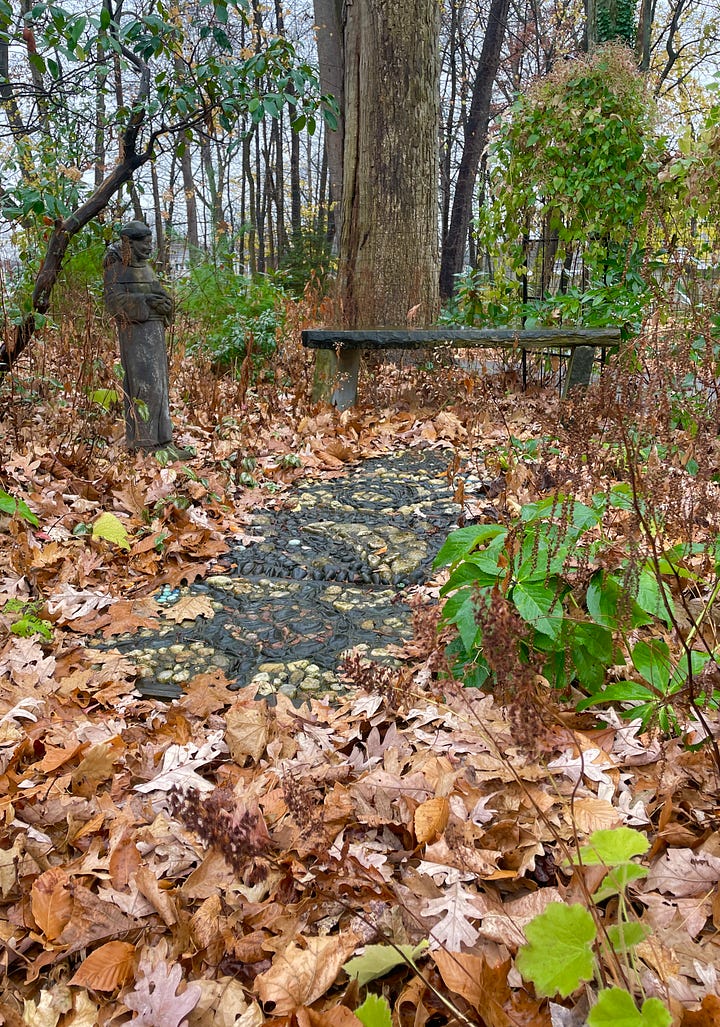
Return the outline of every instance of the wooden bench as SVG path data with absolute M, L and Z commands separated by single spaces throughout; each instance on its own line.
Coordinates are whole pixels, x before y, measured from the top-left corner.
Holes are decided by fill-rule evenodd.
M 523 364 L 523 387 L 526 383 L 526 360 L 528 352 L 562 350 L 570 350 L 570 361 L 563 395 L 576 386 L 586 387 L 589 383 L 596 348 L 600 348 L 604 360 L 606 350 L 620 344 L 620 329 L 615 327 L 600 328 L 473 329 L 469 328 L 395 329 L 307 329 L 302 332 L 302 343 L 306 348 L 333 351 L 332 366 L 325 375 L 326 384 L 317 398 L 326 398 L 341 411 L 356 403 L 360 355 L 363 350 L 382 350 L 429 349 L 444 347 L 460 349 L 480 348 L 514 350 L 521 352 Z

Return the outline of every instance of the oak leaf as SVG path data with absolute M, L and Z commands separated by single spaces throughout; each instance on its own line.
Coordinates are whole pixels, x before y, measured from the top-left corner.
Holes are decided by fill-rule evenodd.
M 442 915 L 440 919 L 430 932 L 431 949 L 442 946 L 451 952 L 459 952 L 463 943 L 469 946 L 474 944 L 478 937 L 478 931 L 470 922 L 470 918 L 479 919 L 480 914 L 475 903 L 476 896 L 462 888 L 461 883 L 457 882 L 448 888 L 442 896 L 427 902 L 422 912 L 423 917 Z
M 188 1015 L 196 1006 L 201 996 L 202 990 L 197 983 L 188 984 L 182 993 L 176 994 L 182 979 L 182 968 L 177 963 L 170 966 L 163 960 L 159 960 L 136 984 L 133 991 L 124 996 L 123 1001 L 128 1008 L 138 1013 L 132 1022 L 137 1027 L 188 1027 Z
M 48 597 L 46 604 L 49 615 L 62 623 L 82 618 L 113 604 L 113 599 L 111 595 L 83 589 L 79 590 L 69 583 L 65 582 Z
M 69 983 L 99 991 L 113 991 L 128 980 L 134 968 L 135 946 L 129 943 L 120 941 L 111 941 L 94 950 L 80 965 Z

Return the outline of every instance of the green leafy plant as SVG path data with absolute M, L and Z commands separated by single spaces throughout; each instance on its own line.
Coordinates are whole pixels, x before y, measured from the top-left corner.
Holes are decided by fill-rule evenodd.
M 352 978 L 356 979 L 359 987 L 363 987 L 369 982 L 385 975 L 398 966 L 409 963 L 414 965 L 414 961 L 420 957 L 428 948 L 428 941 L 424 940 L 416 945 L 400 945 L 380 944 L 368 945 L 361 956 L 353 958 L 343 965 L 343 970 Z
M 10 615 L 13 619 L 10 628 L 11 633 L 26 638 L 38 635 L 49 641 L 53 639 L 53 630 L 52 623 L 39 615 L 43 605 L 42 601 L 27 602 L 19 599 L 9 599 L 3 608 L 3 612 Z
M 18 516 L 36 528 L 39 524 L 38 518 L 32 512 L 25 502 L 14 497 L 0 488 L 0 512 L 12 516 Z
M 191 353 L 201 349 L 207 352 L 213 362 L 221 369 L 239 368 L 247 353 L 249 340 L 252 336 L 252 357 L 255 371 L 265 364 L 276 350 L 276 339 L 284 324 L 284 288 L 268 276 L 248 277 L 237 273 L 233 267 L 231 254 L 227 253 L 214 259 L 193 264 L 178 290 L 179 305 L 190 316 L 192 323 L 188 348 Z
M 355 1011 L 355 1016 L 367 1027 L 391 1027 L 392 1023 L 392 1019 L 391 1010 L 388 1001 L 383 997 L 371 994 L 369 994 L 361 1005 Z
M 664 553 L 658 569 L 650 558 L 618 558 L 602 528 L 604 514 L 613 508 L 628 509 L 633 501 L 628 485 L 619 484 L 608 493 L 594 496 L 590 506 L 568 497 L 556 497 L 523 506 L 517 519 L 509 526 L 490 523 L 466 527 L 451 533 L 435 559 L 435 567 L 449 566 L 450 575 L 440 594 L 444 597 L 443 620 L 457 628 L 458 637 L 449 650 L 455 661 L 455 673 L 468 684 L 482 686 L 492 673 L 483 653 L 483 611 L 499 593 L 525 624 L 524 636 L 515 640 L 522 660 L 539 666 L 551 685 L 565 691 L 572 683 L 586 692 L 579 709 L 607 701 L 631 704 L 624 714 L 646 725 L 654 720 L 666 731 L 679 727 L 673 704 L 686 685 L 713 657 L 707 650 L 687 648 L 674 660 L 667 643 L 658 637 L 628 639 L 628 629 L 670 627 L 675 621 L 675 601 L 665 578 L 693 580 L 694 575 L 685 564 L 689 546 L 678 545 Z M 623 662 L 627 657 L 641 681 L 631 679 L 605 684 L 606 668 Z M 720 692 L 699 695 L 700 701 L 716 708 L 720 702 Z
M 627 888 L 630 883 L 647 875 L 647 868 L 633 861 L 650 847 L 646 836 L 630 827 L 595 831 L 571 862 L 577 866 L 604 866 L 607 871 L 606 878 L 592 897 L 595 904 L 617 896 L 617 919 L 614 924 L 598 923 L 597 911 L 591 912 L 580 904 L 551 903 L 543 913 L 533 919 L 525 929 L 527 944 L 519 950 L 515 964 L 522 976 L 533 983 L 539 995 L 568 997 L 585 981 L 601 982 L 600 964 L 617 961 L 622 965 L 626 980 L 634 979 L 632 950 L 647 937 L 648 932 L 645 926 L 631 919 Z M 658 998 L 646 999 L 639 1010 L 629 991 L 619 987 L 600 988 L 597 999 L 586 1018 L 590 1027 L 601 1027 L 621 1024 L 625 1027 L 670 1027 L 672 1015 Z

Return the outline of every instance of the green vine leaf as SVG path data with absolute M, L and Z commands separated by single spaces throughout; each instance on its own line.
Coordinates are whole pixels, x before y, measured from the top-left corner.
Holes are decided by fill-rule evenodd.
M 551 903 L 543 913 L 533 919 L 524 930 L 529 943 L 519 950 L 516 960 L 516 967 L 524 978 L 532 981 L 539 995 L 552 998 L 556 993 L 566 998 L 584 981 L 591 980 L 595 969 L 595 958 L 592 947 L 596 934 L 596 928 L 593 918 L 584 906 L 576 904 L 570 906 L 560 903 Z
M 587 843 L 578 852 L 584 865 L 605 865 L 609 867 L 614 866 L 627 862 L 636 856 L 645 854 L 649 847 L 649 840 L 645 834 L 632 828 L 622 826 L 617 828 L 595 831 L 590 835 Z
M 405 964 L 409 960 L 412 964 L 428 947 L 428 940 L 423 940 L 417 946 L 407 945 L 395 946 L 378 944 L 366 946 L 363 954 L 350 960 L 344 964 L 343 969 L 351 978 L 357 978 L 358 986 L 363 987 L 372 980 L 383 976 L 397 966 Z
M 631 995 L 619 987 L 600 991 L 597 1003 L 590 1011 L 587 1018 L 588 1027 L 670 1027 L 672 1017 L 669 1011 L 658 998 L 650 998 L 645 1001 L 640 1012 L 636 1007 Z
M 370 993 L 366 998 L 362 1005 L 355 1010 L 355 1016 L 367 1027 L 392 1027 L 392 1020 L 390 1006 L 385 998 Z

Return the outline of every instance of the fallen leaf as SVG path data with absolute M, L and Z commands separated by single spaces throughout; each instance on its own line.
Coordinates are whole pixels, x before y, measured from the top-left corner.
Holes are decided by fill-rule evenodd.
M 70 920 L 72 914 L 73 904 L 68 874 L 63 868 L 55 867 L 47 870 L 36 879 L 31 890 L 31 905 L 33 918 L 48 940 L 53 941 L 59 937 Z
M 188 1027 L 260 1027 L 266 1021 L 257 1001 L 248 1002 L 245 988 L 239 981 L 229 977 L 222 977 L 216 980 L 203 979 L 193 982 L 201 988 L 201 996 L 195 1008 L 188 1013 Z
M 295 1011 L 298 1027 L 363 1027 L 363 1021 L 345 1006 L 337 1005 L 322 1011 L 317 1011 L 306 1007 Z
M 508 973 L 511 963 L 509 959 L 492 968 L 484 958 L 464 953 L 452 953 L 441 949 L 432 954 L 447 988 L 466 999 L 480 1015 L 483 1022 L 489 1027 L 513 1027 L 513 1022 L 504 1007 L 509 1004 L 511 995 L 507 980 Z
M 276 954 L 270 969 L 256 978 L 255 989 L 266 1010 L 276 1016 L 287 1015 L 311 1003 L 324 994 L 335 981 L 343 963 L 358 944 L 358 938 L 351 933 L 338 936 L 312 937 L 304 938 L 302 947 L 293 941 L 286 949 Z
M 165 612 L 165 618 L 174 622 L 193 621 L 201 617 L 210 620 L 214 618 L 215 612 L 210 599 L 203 595 L 188 595 L 181 598 Z
M 94 950 L 80 965 L 69 983 L 99 991 L 113 991 L 128 980 L 133 972 L 136 947 L 130 943 L 119 941 L 111 941 Z
M 470 923 L 470 919 L 479 919 L 479 912 L 475 904 L 475 895 L 463 889 L 459 882 L 455 882 L 439 898 L 428 901 L 422 912 L 423 917 L 441 915 L 441 919 L 430 931 L 431 947 L 435 948 L 442 946 L 451 952 L 459 952 L 463 944 L 470 946 L 477 942 L 478 930 Z
M 685 1009 L 682 1021 L 682 1027 L 720 1027 L 720 997 L 712 994 L 708 994 L 703 997 L 701 1009 L 693 1011 Z
M 138 1014 L 131 1022 L 138 1027 L 187 1027 L 188 1023 L 187 1016 L 196 1006 L 202 994 L 199 984 L 189 983 L 179 995 L 177 990 L 183 978 L 182 967 L 176 963 L 170 966 L 163 960 L 159 960 L 136 984 L 134 990 L 123 997 L 123 1003 Z
M 232 758 L 242 766 L 245 762 L 246 757 L 250 757 L 253 763 L 257 763 L 265 750 L 269 734 L 269 716 L 267 708 L 264 704 L 237 702 L 225 712 L 226 732 L 225 738 Z
M 681 897 L 699 896 L 712 891 L 720 878 L 720 858 L 700 850 L 683 848 L 668 850 L 653 864 L 647 877 L 646 886 L 648 891 L 655 890 Z
M 437 797 L 421 803 L 416 809 L 414 815 L 414 825 L 415 833 L 418 844 L 434 841 L 443 834 L 448 823 L 450 808 L 448 799 L 444 797 Z
M 120 519 L 115 515 L 109 512 L 104 512 L 94 522 L 92 528 L 92 537 L 106 540 L 118 546 L 119 548 L 128 550 L 131 548 L 126 528 Z

